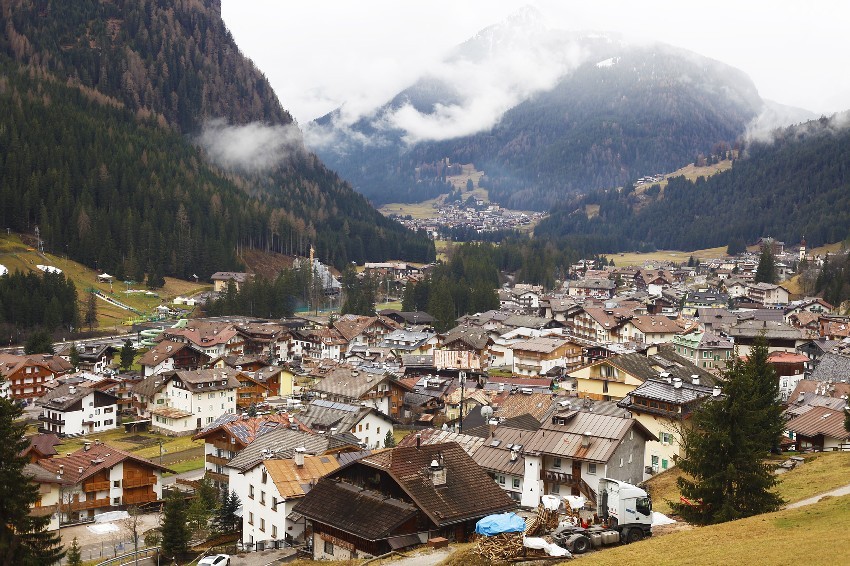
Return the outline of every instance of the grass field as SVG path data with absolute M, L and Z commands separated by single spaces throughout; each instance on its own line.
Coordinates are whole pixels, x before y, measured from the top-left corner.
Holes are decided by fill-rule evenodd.
M 832 490 L 850 483 L 850 453 L 842 452 L 829 452 L 805 455 L 806 463 L 780 476 L 776 491 L 788 504 Z M 650 478 L 646 484 L 653 501 L 653 509 L 668 515 L 671 511 L 668 501 L 679 502 L 679 494 L 676 481 L 680 474 L 677 467 Z
M 177 474 L 200 469 L 204 467 L 205 458 L 202 456 L 167 465 L 167 467 L 174 471 Z M 165 475 L 171 475 L 170 473 Z
M 621 267 L 630 266 L 642 266 L 645 262 L 654 263 L 667 262 L 686 263 L 691 256 L 700 259 L 726 257 L 726 246 L 692 251 L 661 250 L 656 252 L 642 253 L 636 252 L 613 254 L 607 257 L 614 260 L 615 266 Z
M 112 430 L 82 437 L 63 439 L 62 443 L 56 447 L 59 457 L 83 448 L 85 441 L 92 441 L 98 440 L 113 447 L 147 459 L 157 459 L 160 453 L 160 446 L 158 442 L 162 441 L 163 453 L 174 455 L 192 449 L 196 449 L 204 445 L 203 440 L 192 440 L 190 436 L 173 437 L 147 432 L 126 434 L 122 428 Z M 132 441 L 125 440 L 129 437 L 134 437 L 139 439 Z M 195 469 L 203 467 L 203 461 L 200 465 L 190 469 Z M 179 462 L 176 467 L 183 463 Z

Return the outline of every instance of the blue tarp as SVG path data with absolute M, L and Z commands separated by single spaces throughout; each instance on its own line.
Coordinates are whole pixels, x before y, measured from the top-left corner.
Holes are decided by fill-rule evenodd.
M 487 536 L 493 536 L 501 533 L 520 532 L 524 532 L 526 526 L 525 521 L 515 513 L 491 514 L 483 518 L 476 523 L 475 533 Z

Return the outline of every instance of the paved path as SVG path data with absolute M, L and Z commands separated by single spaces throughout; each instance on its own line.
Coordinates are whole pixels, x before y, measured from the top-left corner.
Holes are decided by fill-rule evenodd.
M 449 556 L 454 551 L 449 547 L 429 552 L 425 551 L 406 557 L 402 557 L 391 562 L 384 561 L 383 563 L 389 566 L 432 566 L 441 562 Z
M 792 509 L 814 504 L 821 500 L 824 496 L 837 496 L 850 495 L 850 484 L 844 486 L 831 491 L 820 494 L 785 506 L 785 509 Z
M 66 527 L 62 527 L 61 533 L 63 543 L 68 547 L 75 536 L 81 548 L 83 561 L 87 561 L 91 559 L 110 558 L 116 555 L 132 551 L 134 547 L 129 533 L 124 527 L 122 520 L 112 522 L 120 529 L 114 532 L 99 534 L 93 532 L 87 528 L 91 524 Z M 138 530 L 140 534 L 160 523 L 158 514 L 151 513 L 138 516 L 140 520 Z M 139 547 L 144 548 L 144 543 L 140 540 Z
M 182 479 L 191 480 L 199 480 L 203 478 L 206 471 L 202 468 L 196 470 L 192 470 L 163 478 L 162 479 L 162 486 L 168 486 L 174 484 L 178 478 Z

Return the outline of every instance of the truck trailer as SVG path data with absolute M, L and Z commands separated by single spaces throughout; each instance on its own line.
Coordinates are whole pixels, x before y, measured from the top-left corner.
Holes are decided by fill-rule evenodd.
M 615 544 L 636 542 L 652 535 L 652 501 L 644 489 L 615 479 L 603 478 L 599 480 L 598 505 L 598 514 L 601 524 L 585 528 L 566 524 L 560 525 L 552 534 L 555 542 L 576 554 L 582 554 L 590 549 Z

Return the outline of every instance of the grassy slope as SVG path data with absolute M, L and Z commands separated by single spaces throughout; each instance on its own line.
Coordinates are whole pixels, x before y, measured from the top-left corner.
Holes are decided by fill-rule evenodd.
M 614 260 L 615 266 L 621 267 L 628 266 L 641 266 L 646 262 L 667 262 L 686 263 L 691 256 L 701 259 L 726 257 L 726 247 L 718 247 L 693 251 L 678 251 L 664 250 L 648 253 L 638 253 L 634 252 L 617 254 L 613 254 L 608 257 Z
M 806 464 L 779 476 L 778 493 L 787 502 L 794 502 L 826 492 L 850 483 L 850 453 L 843 452 L 830 452 L 806 455 Z M 653 509 L 666 514 L 671 512 L 668 501 L 678 502 L 679 496 L 676 479 L 680 475 L 677 467 L 657 475 L 647 482 L 648 490 L 653 499 Z
M 87 297 L 87 290 L 93 287 L 109 295 L 110 284 L 98 282 L 94 271 L 74 261 L 50 254 L 45 254 L 46 260 L 33 249 L 22 243 L 18 236 L 2 234 L 0 238 L 0 264 L 6 266 L 9 272 L 22 271 L 20 272 L 37 271 L 36 265 L 43 264 L 55 266 L 62 270 L 76 285 L 81 312 L 83 311 Z M 170 302 L 174 297 L 189 295 L 212 288 L 212 286 L 170 278 L 166 278 L 166 286 L 156 291 L 157 297 L 140 294 L 129 295 L 123 292 L 128 287 L 122 282 L 115 282 L 112 286 L 115 299 L 145 313 L 150 313 L 158 305 Z M 98 316 L 98 324 L 100 328 L 121 327 L 128 318 L 135 316 L 132 312 L 114 306 L 98 298 L 97 304 Z M 130 286 L 134 289 L 146 289 L 141 282 Z

